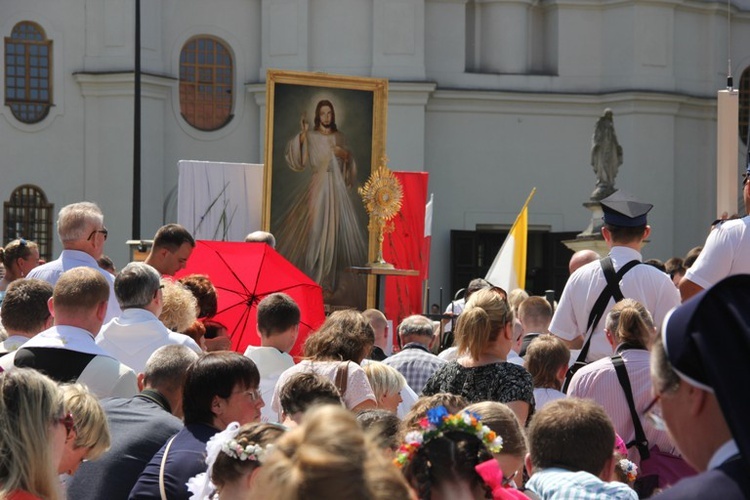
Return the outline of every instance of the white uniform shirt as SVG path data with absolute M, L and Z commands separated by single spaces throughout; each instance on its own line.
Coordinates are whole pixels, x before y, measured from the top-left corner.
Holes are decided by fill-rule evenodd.
M 261 410 L 261 420 L 264 422 L 280 422 L 277 411 L 273 410 L 271 403 L 273 397 L 275 386 L 281 374 L 286 370 L 294 366 L 294 360 L 292 356 L 273 347 L 253 346 L 248 346 L 245 351 L 244 355 L 255 362 L 260 374 L 260 381 L 259 388 L 265 404 Z
M 711 231 L 701 252 L 694 264 L 687 270 L 685 278 L 705 289 L 712 286 L 725 277 L 738 274 L 750 274 L 750 215 L 740 219 L 726 221 Z
M 567 282 L 549 328 L 550 332 L 564 340 L 572 340 L 580 336 L 585 338 L 587 321 L 594 304 L 606 286 L 606 278 L 598 260 L 580 268 L 571 275 Z M 667 313 L 681 303 L 679 292 L 668 275 L 649 265 L 638 265 L 628 271 L 619 285 L 624 297 L 636 300 L 643 304 L 652 315 L 656 326 L 660 326 Z M 603 332 L 606 315 L 616 302 L 611 298 L 599 322 L 595 327 L 586 360 L 590 362 L 612 354 L 612 349 Z M 614 246 L 609 253 L 616 272 L 628 262 L 635 259 L 641 261 L 642 257 L 640 253 L 628 247 Z
M 171 331 L 152 313 L 146 309 L 134 308 L 128 308 L 121 315 L 103 326 L 96 338 L 96 344 L 124 364 L 131 368 L 137 373 L 143 372 L 148 359 L 154 351 L 163 346 L 175 344 L 184 345 L 200 355 L 202 351 L 195 341 L 189 336 Z

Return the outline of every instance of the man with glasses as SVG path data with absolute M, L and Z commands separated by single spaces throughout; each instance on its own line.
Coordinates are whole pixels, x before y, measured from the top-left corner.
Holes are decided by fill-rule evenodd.
M 123 312 L 121 315 L 104 325 L 96 339 L 98 345 L 138 373 L 142 372 L 150 355 L 161 346 L 172 344 L 185 345 L 198 354 L 202 353 L 200 347 L 188 336 L 170 331 L 159 319 L 163 306 L 162 287 L 158 271 L 148 264 L 140 262 L 132 262 L 123 268 L 116 278 L 114 286 L 116 298 Z
M 750 215 L 742 218 L 722 221 L 712 229 L 699 256 L 693 265 L 689 268 L 679 284 L 680 293 L 684 301 L 703 290 L 711 286 L 727 276 L 750 273 Z M 746 213 L 750 213 L 750 163 L 743 177 L 742 186 Z
M 750 384 L 750 318 L 747 306 L 750 302 L 750 275 L 738 275 L 726 278 L 674 310 L 665 321 L 663 330 L 652 349 L 651 377 L 664 423 L 687 462 L 700 472 L 697 476 L 684 479 L 657 497 L 666 499 L 719 498 L 729 500 L 750 498 L 750 424 L 748 420 L 748 402 L 745 392 Z
M 78 202 L 63 207 L 58 214 L 57 225 L 58 237 L 62 244 L 63 251 L 58 259 L 34 268 L 27 277 L 40 279 L 49 283 L 54 286 L 65 271 L 78 267 L 89 267 L 98 270 L 110 285 L 110 297 L 114 297 L 114 276 L 100 268 L 97 261 L 103 254 L 105 243 L 109 232 L 104 225 L 102 211 L 96 204 L 89 202 Z M 116 300 L 109 300 L 105 322 L 117 317 L 121 312 Z

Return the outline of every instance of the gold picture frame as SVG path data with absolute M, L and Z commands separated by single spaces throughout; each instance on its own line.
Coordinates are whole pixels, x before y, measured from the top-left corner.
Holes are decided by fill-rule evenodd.
M 351 267 L 365 266 L 375 258 L 375 238 L 367 229 L 368 222 L 363 203 L 357 192 L 385 157 L 388 79 L 281 70 L 268 70 L 266 85 L 266 124 L 264 178 L 263 227 L 276 235 L 278 251 L 323 287 L 326 306 L 329 310 L 355 307 L 361 310 L 375 306 L 376 283 L 374 277 L 352 272 Z

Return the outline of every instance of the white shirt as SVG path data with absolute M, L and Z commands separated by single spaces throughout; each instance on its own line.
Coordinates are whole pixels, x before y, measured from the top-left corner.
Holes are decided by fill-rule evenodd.
M 687 270 L 685 278 L 704 288 L 709 288 L 725 277 L 738 274 L 750 274 L 750 229 L 750 215 L 740 219 L 726 221 L 711 231 L 700 254 L 692 266 Z
M 110 290 L 107 312 L 105 319 L 105 323 L 120 315 L 122 312 L 116 299 L 114 289 L 114 276 L 110 273 L 100 268 L 96 260 L 90 255 L 84 252 L 76 250 L 63 250 L 59 258 L 55 260 L 32 269 L 26 277 L 40 279 L 49 283 L 54 287 L 62 273 L 68 270 L 78 267 L 88 267 L 93 268 L 100 272 L 108 282 Z
M 564 340 L 572 340 L 580 336 L 584 336 L 589 315 L 597 299 L 606 286 L 606 278 L 598 260 L 581 267 L 570 276 L 566 284 L 549 328 L 550 332 Z M 664 318 L 670 310 L 680 304 L 679 292 L 668 275 L 651 266 L 645 265 L 638 265 L 628 271 L 619 284 L 623 296 L 641 302 L 653 316 L 655 325 L 661 325 Z M 600 321 L 594 328 L 588 355 L 586 360 L 590 362 L 612 354 L 612 349 L 604 334 L 604 327 L 606 315 L 615 303 L 612 298 L 604 311 Z M 613 246 L 609 254 L 616 272 L 628 262 L 634 260 L 642 261 L 641 253 L 628 247 Z
M 248 346 L 244 354 L 248 358 L 255 362 L 260 374 L 260 380 L 259 389 L 265 404 L 261 411 L 261 420 L 264 422 L 278 422 L 279 420 L 277 412 L 273 410 L 271 403 L 273 396 L 275 386 L 281 374 L 286 370 L 294 366 L 294 361 L 292 356 L 273 347 L 252 346 Z
M 96 339 L 96 344 L 124 364 L 130 367 L 137 373 L 143 372 L 148 359 L 154 351 L 163 346 L 175 344 L 186 346 L 198 354 L 202 354 L 202 350 L 189 336 L 171 331 L 152 313 L 146 309 L 130 308 L 123 311 L 121 315 L 103 326 Z
M 715 469 L 734 456 L 740 453 L 736 443 L 732 438 L 726 442 L 715 451 L 707 466 L 707 470 Z
M 339 365 L 343 362 L 335 361 L 322 361 L 302 360 L 301 362 L 283 372 L 277 382 L 271 402 L 271 406 L 280 419 L 282 411 L 279 396 L 281 389 L 290 377 L 298 373 L 304 373 L 311 372 L 319 374 L 334 383 Z M 347 387 L 342 399 L 349 410 L 369 399 L 376 403 L 376 398 L 365 373 L 361 366 L 351 361 L 348 367 Z
M 12 335 L 0 344 L 0 353 L 7 353 L 12 352 L 18 349 L 26 343 L 29 339 L 29 337 L 18 335 Z
M 541 409 L 547 404 L 553 401 L 558 399 L 565 398 L 566 394 L 558 390 L 550 388 L 534 388 L 535 409 L 536 413 Z
M 613 364 L 610 358 L 604 358 L 589 364 L 582 368 L 573 376 L 568 391 L 568 396 L 594 400 L 602 406 L 612 421 L 615 430 L 626 444 L 635 439 L 635 430 L 625 393 L 620 384 Z M 650 372 L 650 354 L 647 350 L 629 349 L 621 352 L 633 393 L 633 398 L 636 410 L 640 414 L 653 399 Z M 666 431 L 662 431 L 653 427 L 646 417 L 640 419 L 650 446 L 657 445 L 661 451 L 674 454 L 679 454 L 670 439 Z M 628 458 L 639 465 L 640 461 L 636 447 L 628 449 Z
M 448 332 L 452 331 L 453 325 L 457 321 L 458 317 L 462 312 L 465 306 L 465 298 L 460 298 L 462 299 L 452 301 L 446 308 L 444 314 L 451 314 L 455 316 L 445 324 L 443 331 Z
M 40 347 L 72 351 L 94 355 L 92 359 L 79 375 L 76 381 L 86 385 L 98 398 L 115 397 L 131 397 L 138 393 L 137 380 L 134 371 L 114 358 L 108 353 L 96 345 L 93 334 L 80 328 L 67 325 L 57 325 L 38 334 L 23 345 L 24 348 Z M 0 366 L 5 370 L 9 370 L 15 367 L 15 356 L 18 351 L 14 351 L 0 358 Z

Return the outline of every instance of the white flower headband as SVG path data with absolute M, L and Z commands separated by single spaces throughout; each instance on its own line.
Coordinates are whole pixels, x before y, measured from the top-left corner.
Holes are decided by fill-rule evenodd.
M 221 451 L 230 457 L 242 461 L 250 460 L 261 462 L 266 454 L 270 449 L 271 445 L 264 448 L 256 444 L 249 444 L 243 447 L 236 441 L 236 437 L 239 432 L 240 424 L 236 422 L 231 422 L 226 429 L 214 435 L 206 444 L 206 457 L 207 471 L 193 477 L 186 483 L 188 489 L 192 494 L 189 500 L 209 500 L 216 489 L 210 479 L 214 463 Z
M 233 438 L 221 444 L 221 451 L 230 457 L 242 461 L 248 460 L 257 461 L 262 461 L 267 450 L 259 445 L 255 444 L 247 444 L 244 448 Z

